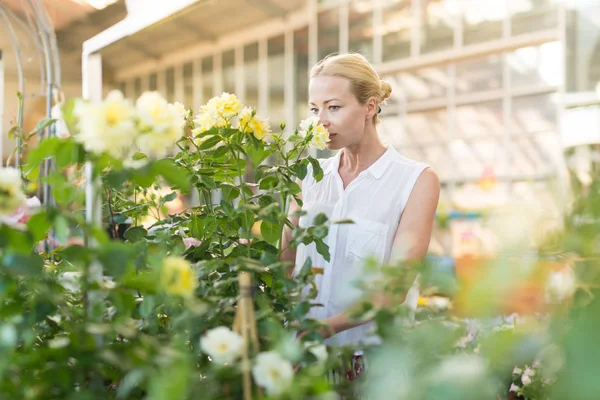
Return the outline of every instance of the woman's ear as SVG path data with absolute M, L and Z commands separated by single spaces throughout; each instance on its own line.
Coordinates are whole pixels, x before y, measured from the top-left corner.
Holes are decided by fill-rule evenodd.
M 367 101 L 366 106 L 367 111 L 366 118 L 368 120 L 372 120 L 375 115 L 377 114 L 378 110 L 378 106 L 377 102 L 374 97 L 372 97 Z

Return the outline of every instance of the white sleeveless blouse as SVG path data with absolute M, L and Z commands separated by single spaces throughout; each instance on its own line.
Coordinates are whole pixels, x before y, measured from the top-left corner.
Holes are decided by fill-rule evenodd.
M 317 252 L 315 244 L 301 245 L 297 248 L 296 269 L 297 272 L 309 257 L 313 267 L 323 269 L 324 273 L 316 276 L 315 283 L 319 292 L 315 302 L 318 306 L 312 307 L 308 316 L 315 319 L 324 319 L 342 313 L 362 299 L 364 295 L 355 285 L 364 276 L 363 269 L 368 258 L 373 257 L 382 264 L 388 263 L 395 234 L 402 214 L 417 179 L 427 165 L 403 157 L 390 145 L 384 154 L 367 169 L 359 174 L 344 190 L 342 180 L 338 172 L 342 149 L 334 157 L 319 161 L 324 173 L 323 179 L 319 183 L 313 178 L 311 167 L 302 183 L 303 209 L 307 214 L 301 217 L 299 223 L 301 227 L 311 226 L 315 217 L 320 213 L 326 214 L 330 222 L 343 219 L 350 219 L 355 222 L 351 224 L 330 224 L 328 236 L 324 240 L 329 245 L 330 259 L 329 263 Z M 374 324 L 369 323 L 339 333 L 325 342 L 332 345 L 370 344 L 379 342 L 379 338 L 373 334 Z

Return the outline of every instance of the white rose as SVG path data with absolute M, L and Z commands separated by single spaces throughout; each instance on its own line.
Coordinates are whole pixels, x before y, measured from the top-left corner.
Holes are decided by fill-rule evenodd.
M 122 158 L 128 154 L 138 133 L 135 123 L 135 110 L 129 100 L 125 99 L 122 93 L 118 91 L 111 91 L 101 104 L 93 104 L 88 102 L 80 101 L 74 107 L 74 114 L 78 119 L 78 131 L 74 138 L 88 151 L 97 154 L 106 153 L 115 158 Z
M 305 347 L 309 352 L 315 356 L 319 365 L 323 365 L 327 361 L 328 357 L 328 353 L 327 348 L 325 345 L 315 341 L 310 342 L 306 342 Z
M 520 388 L 516 385 L 514 383 L 512 384 L 511 385 L 511 386 L 509 390 L 511 392 L 518 393 L 518 392 Z
M 517 367 L 516 366 L 513 370 L 513 375 L 521 375 L 522 373 L 522 369 L 521 369 Z
M 525 387 L 526 386 L 532 383 L 530 376 L 529 378 L 529 376 L 524 374 L 521 378 L 521 381 Z
M 546 301 L 549 303 L 559 303 L 563 301 L 574 293 L 576 289 L 576 277 L 571 267 L 566 267 L 558 271 L 552 272 L 549 276 L 546 285 Z
M 294 373 L 292 364 L 276 352 L 266 352 L 258 354 L 256 361 L 252 371 L 254 379 L 257 385 L 264 388 L 269 395 L 278 395 L 286 391 L 291 385 Z
M 21 207 L 26 204 L 26 198 L 22 188 L 22 180 L 20 170 L 12 167 L 2 168 L 0 166 L 0 217 L 8 217 L 10 216 Z
M 201 348 L 203 352 L 210 356 L 211 360 L 218 364 L 227 364 L 236 360 L 242 353 L 244 341 L 242 336 L 226 327 L 221 326 L 208 331 L 205 336 L 201 339 Z

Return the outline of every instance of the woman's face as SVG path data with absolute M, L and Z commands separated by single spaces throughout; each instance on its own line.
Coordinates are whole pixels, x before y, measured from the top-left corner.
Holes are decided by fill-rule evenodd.
M 334 76 L 316 76 L 311 79 L 309 85 L 309 103 L 312 114 L 317 116 L 330 133 L 328 149 L 335 150 L 360 143 L 364 133 L 366 122 L 371 120 L 370 107 L 359 103 L 358 99 L 351 91 L 351 84 L 348 79 Z

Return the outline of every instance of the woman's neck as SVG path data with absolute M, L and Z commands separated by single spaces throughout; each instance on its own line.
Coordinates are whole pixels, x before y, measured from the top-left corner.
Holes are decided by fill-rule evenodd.
M 367 169 L 381 157 L 386 152 L 387 148 L 380 140 L 375 128 L 373 128 L 373 132 L 364 135 L 363 139 L 360 143 L 343 148 L 339 166 L 339 171 L 342 171 L 357 175 L 361 172 Z

